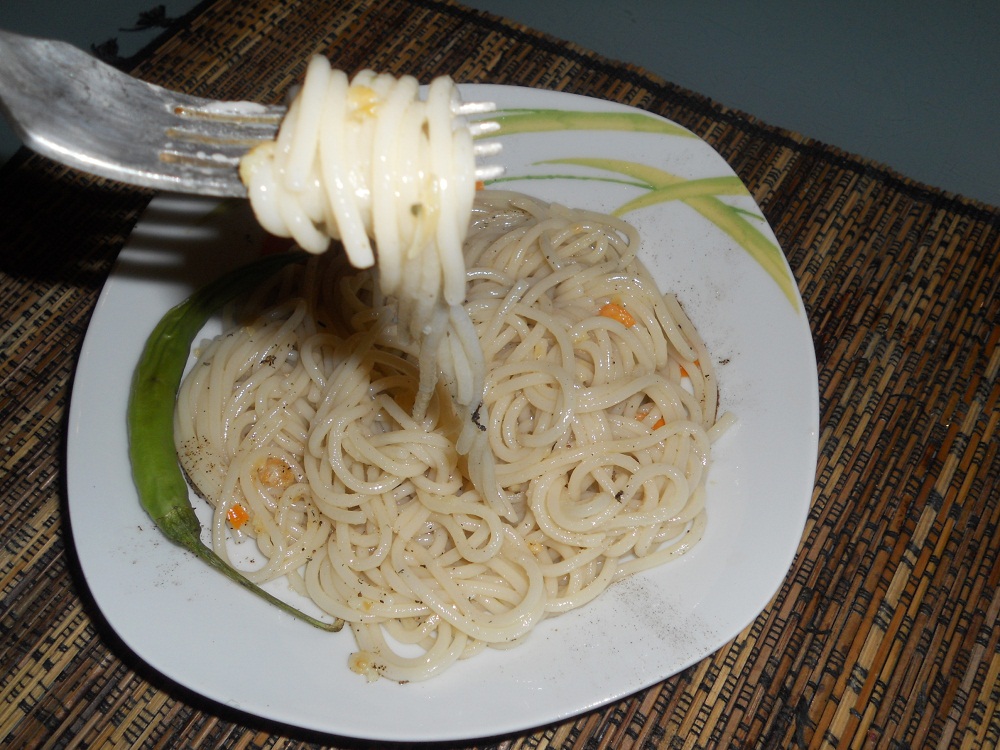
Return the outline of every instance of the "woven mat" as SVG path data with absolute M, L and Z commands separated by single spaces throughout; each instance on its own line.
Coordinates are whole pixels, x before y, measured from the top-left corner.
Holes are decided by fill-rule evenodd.
M 805 300 L 818 357 L 821 406 L 820 454 L 813 503 L 798 556 L 774 601 L 746 630 L 715 654 L 676 676 L 618 703 L 534 732 L 475 744 L 479 748 L 788 747 L 995 747 L 1000 741 L 1000 574 L 998 416 L 1000 353 L 1000 210 L 926 188 L 872 163 L 761 123 L 647 74 L 499 19 L 433 0 L 216 0 L 195 10 L 155 45 L 133 71 L 143 78 L 205 96 L 278 100 L 300 75 L 308 55 L 321 50 L 346 71 L 365 66 L 422 78 L 448 72 L 461 81 L 518 84 L 592 95 L 646 108 L 690 127 L 722 153 L 758 200 L 784 248 Z M 133 660 L 102 624 L 79 575 L 65 527 L 64 442 L 66 407 L 76 355 L 104 279 L 150 195 L 82 176 L 22 153 L 0 172 L 0 342 L 0 539 L 0 745 L 31 746 L 280 748 L 356 744 L 246 720 L 177 687 Z

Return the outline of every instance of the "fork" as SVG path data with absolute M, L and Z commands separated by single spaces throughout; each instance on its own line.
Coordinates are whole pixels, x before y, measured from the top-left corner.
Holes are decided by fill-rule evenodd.
M 135 186 L 186 193 L 225 197 L 247 197 L 238 173 L 239 159 L 257 143 L 274 139 L 287 107 L 242 101 L 219 101 L 176 92 L 133 78 L 65 42 L 21 36 L 0 29 L 0 108 L 23 143 L 34 151 L 67 166 Z M 462 118 L 494 112 L 495 106 L 488 102 L 456 102 L 453 113 Z M 499 130 L 499 124 L 489 120 L 466 123 L 474 138 Z M 473 148 L 477 160 L 499 153 L 499 141 L 477 141 Z M 476 165 L 476 180 L 489 180 L 503 173 L 501 165 Z

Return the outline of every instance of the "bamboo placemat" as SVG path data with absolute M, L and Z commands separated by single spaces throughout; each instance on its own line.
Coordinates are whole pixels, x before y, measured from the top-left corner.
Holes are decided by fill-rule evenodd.
M 366 67 L 427 78 L 447 72 L 460 81 L 527 85 L 597 96 L 645 108 L 688 126 L 719 150 L 748 185 L 782 243 L 805 300 L 817 352 L 821 405 L 819 461 L 812 508 L 798 556 L 774 601 L 745 631 L 710 658 L 620 703 L 522 735 L 469 744 L 481 748 L 757 747 L 984 748 L 1000 744 L 1000 581 L 998 415 L 1000 355 L 1000 210 L 933 190 L 872 163 L 760 122 L 648 74 L 491 16 L 433 0 L 219 0 L 201 5 L 156 43 L 133 73 L 167 86 L 213 97 L 277 100 L 300 75 L 309 54 L 322 51 L 346 71 Z M 135 662 L 102 624 L 78 573 L 65 523 L 64 438 L 66 408 L 75 359 L 102 283 L 150 194 L 88 178 L 22 153 L 0 172 L 0 342 L 0 540 L 0 739 L 6 747 L 354 747 L 357 743 L 259 723 L 198 698 Z

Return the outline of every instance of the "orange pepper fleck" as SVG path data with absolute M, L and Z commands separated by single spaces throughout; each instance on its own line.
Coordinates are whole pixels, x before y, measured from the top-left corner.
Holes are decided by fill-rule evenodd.
M 636 322 L 633 316 L 621 305 L 611 302 L 607 302 L 601 309 L 599 315 L 618 321 L 628 328 L 634 326 Z
M 680 373 L 682 377 L 690 377 L 690 374 L 683 364 L 679 365 L 680 369 Z M 696 367 L 700 369 L 700 360 L 695 360 L 692 364 Z
M 273 457 L 268 457 L 261 465 L 257 467 L 257 476 L 262 485 L 269 488 L 287 487 L 295 482 L 296 478 L 292 469 L 286 462 L 279 458 Z
M 635 418 L 639 421 L 644 421 L 649 415 L 652 410 L 652 405 L 640 407 L 636 413 Z M 656 421 L 652 427 L 653 431 L 661 427 L 665 426 L 665 420 L 661 417 Z
M 242 505 L 236 503 L 229 508 L 226 515 L 227 519 L 234 529 L 238 529 L 240 528 L 249 521 L 249 515 Z

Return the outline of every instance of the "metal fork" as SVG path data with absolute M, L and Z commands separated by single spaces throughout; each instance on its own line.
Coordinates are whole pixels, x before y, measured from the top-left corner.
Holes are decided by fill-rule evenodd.
M 287 108 L 250 102 L 224 102 L 177 93 L 136 79 L 63 42 L 27 37 L 0 30 L 0 108 L 25 146 L 60 163 L 92 174 L 137 186 L 185 193 L 229 197 L 246 197 L 246 190 L 238 175 L 239 159 L 254 145 L 274 138 Z M 486 114 L 496 109 L 492 103 L 458 103 L 452 111 L 462 117 Z M 501 149 L 498 141 L 483 141 L 473 145 L 477 159 L 495 155 Z M 482 121 L 467 124 L 474 137 L 497 131 L 496 122 Z M 476 177 L 480 180 L 493 179 L 504 172 L 501 165 L 477 166 Z

